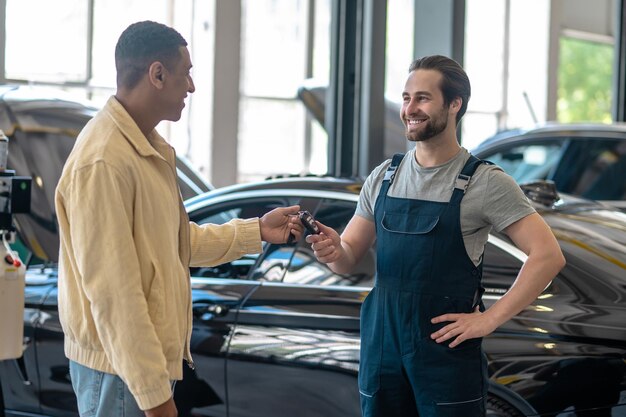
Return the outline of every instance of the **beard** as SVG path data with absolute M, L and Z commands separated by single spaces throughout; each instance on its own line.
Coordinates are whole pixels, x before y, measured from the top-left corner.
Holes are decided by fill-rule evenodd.
M 448 120 L 448 108 L 444 107 L 438 114 L 433 115 L 424 123 L 426 124 L 423 128 L 416 132 L 409 132 L 408 129 L 404 132 L 408 141 L 415 142 L 426 141 L 440 134 L 447 128 Z

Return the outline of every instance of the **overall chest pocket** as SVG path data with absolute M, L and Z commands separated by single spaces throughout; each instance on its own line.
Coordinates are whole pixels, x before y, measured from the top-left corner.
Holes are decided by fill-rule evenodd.
M 430 271 L 435 244 L 434 233 L 439 222 L 439 216 L 415 215 L 404 213 L 395 213 L 385 212 L 381 220 L 382 233 L 377 234 L 377 243 L 379 247 L 378 266 L 379 278 L 389 275 L 397 277 L 402 276 L 410 281 L 415 275 Z
M 392 233 L 412 235 L 422 235 L 427 234 L 434 230 L 439 220 L 439 216 L 412 215 L 403 213 L 400 214 L 385 212 L 381 223 L 384 230 Z

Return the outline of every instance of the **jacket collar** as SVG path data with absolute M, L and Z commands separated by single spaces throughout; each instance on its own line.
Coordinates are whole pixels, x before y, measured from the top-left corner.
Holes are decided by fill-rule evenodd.
M 145 157 L 154 156 L 162 159 L 166 159 L 154 147 L 171 149 L 171 146 L 159 135 L 155 128 L 150 132 L 147 137 L 143 134 L 135 122 L 118 100 L 112 95 L 106 103 L 103 109 L 111 118 L 127 141 L 134 147 L 138 154 Z

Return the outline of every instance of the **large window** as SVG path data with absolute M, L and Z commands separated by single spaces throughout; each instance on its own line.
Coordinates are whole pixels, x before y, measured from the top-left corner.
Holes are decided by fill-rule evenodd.
M 560 122 L 588 121 L 610 123 L 612 119 L 611 113 L 613 58 L 613 45 L 607 42 L 601 42 L 573 37 L 564 37 L 560 41 L 560 55 L 558 75 L 558 90 L 557 117 Z
M 196 166 L 207 169 L 211 166 L 211 141 L 237 141 L 238 172 L 236 181 L 244 182 L 278 174 L 327 173 L 328 139 L 323 126 L 314 120 L 297 97 L 298 88 L 311 77 L 321 86 L 327 85 L 329 80 L 331 10 L 337 0 L 241 0 L 241 51 L 241 68 L 232 68 L 240 77 L 238 131 L 236 137 L 212 137 L 212 107 L 221 104 L 212 102 L 214 75 L 213 51 L 216 41 L 214 11 L 217 0 L 4 0 L 6 4 L 5 68 L 2 77 L 11 81 L 54 84 L 67 90 L 74 89 L 101 105 L 115 90 L 114 46 L 122 30 L 133 21 L 155 20 L 175 27 L 189 42 L 197 91 L 190 98 L 180 121 L 174 123 L 164 122 L 157 128 L 181 154 L 188 156 Z M 615 0 L 568 0 L 564 2 L 549 0 L 466 0 L 465 43 L 464 65 L 472 82 L 472 97 L 463 123 L 462 144 L 470 149 L 497 131 L 550 120 L 611 122 Z M 414 48 L 414 0 L 387 0 L 387 23 L 385 69 L 385 154 L 392 144 L 394 152 L 407 145 L 398 116 L 400 95 Z
M 122 31 L 131 23 L 142 20 L 151 20 L 166 23 L 169 19 L 167 5 L 167 0 L 132 0 L 128 1 L 112 0 L 94 0 L 93 23 L 92 73 L 90 84 L 97 87 L 111 88 L 115 86 L 115 72 L 114 57 L 115 45 Z
M 328 81 L 329 60 L 330 0 L 321 1 L 303 0 L 243 0 L 242 5 L 242 38 L 241 91 L 239 125 L 239 180 L 243 182 L 278 174 L 296 174 L 316 171 L 323 174 L 326 170 L 326 150 L 327 140 L 318 127 L 311 129 L 304 106 L 297 98 L 298 89 L 308 77 Z
M 550 27 L 550 0 L 540 0 L 529 2 L 522 0 L 467 0 L 466 15 L 465 50 L 464 64 L 472 85 L 472 96 L 464 119 L 462 140 L 465 147 L 471 149 L 487 137 L 498 131 L 513 127 L 526 126 L 535 122 L 535 119 L 546 120 L 546 114 L 548 90 L 548 74 Z
M 561 2 L 546 0 L 467 0 L 464 63 L 472 84 L 472 95 L 463 124 L 463 144 L 470 149 L 498 131 L 520 127 L 527 127 L 547 121 L 574 122 L 588 121 L 611 122 L 611 98 L 614 58 L 613 53 L 615 0 L 599 0 L 595 2 L 572 0 Z
M 86 36 L 76 36 L 77 33 L 82 34 L 87 32 L 87 1 L 64 0 L 52 1 L 30 0 L 7 0 L 6 11 L 5 78 L 32 81 L 59 82 L 87 82 L 87 61 L 88 45 Z

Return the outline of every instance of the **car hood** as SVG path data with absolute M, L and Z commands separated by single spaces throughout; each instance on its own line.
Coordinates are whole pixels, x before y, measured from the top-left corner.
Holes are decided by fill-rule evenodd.
M 0 128 L 9 139 L 9 152 L 7 166 L 19 176 L 28 176 L 32 178 L 31 209 L 29 214 L 14 214 L 14 222 L 17 229 L 19 238 L 15 245 L 22 257 L 29 253 L 42 260 L 56 262 L 58 258 L 58 234 L 54 204 L 54 192 L 62 170 L 63 165 L 73 146 L 74 140 L 82 128 L 98 109 L 80 101 L 62 97 L 47 90 L 33 90 L 29 88 L 13 86 L 3 86 L 0 92 Z
M 409 144 L 406 139 L 405 134 L 405 127 L 400 117 L 400 104 L 399 104 L 385 97 L 384 102 L 384 153 L 388 158 L 392 157 L 395 153 L 405 153 L 408 149 Z M 297 96 L 314 119 L 326 130 L 326 115 L 327 85 L 314 78 L 304 80 L 298 89 Z
M 549 225 L 560 243 L 564 251 L 577 252 L 587 252 L 586 256 L 579 256 L 575 258 L 593 265 L 603 265 L 607 262 L 599 262 L 599 258 L 605 259 L 614 271 L 610 274 L 617 278 L 621 277 L 622 285 L 626 285 L 626 214 L 610 206 L 572 197 L 567 197 L 550 210 L 537 209 Z
M 0 89 L 0 128 L 9 139 L 9 152 L 7 166 L 19 176 L 32 177 L 31 210 L 29 214 L 14 214 L 14 222 L 19 236 L 14 246 L 22 258 L 32 255 L 42 261 L 56 263 L 58 259 L 59 245 L 58 229 L 54 201 L 55 190 L 65 162 L 79 133 L 87 122 L 96 114 L 98 108 L 91 103 L 52 89 L 33 87 L 2 85 Z M 213 189 L 193 168 L 185 158 L 177 158 L 178 179 L 183 198 L 188 198 Z

